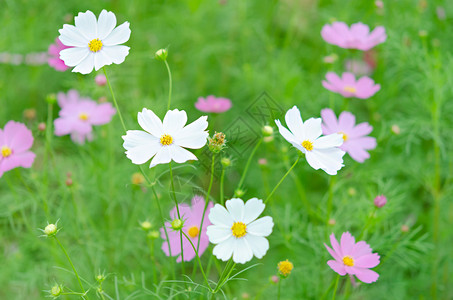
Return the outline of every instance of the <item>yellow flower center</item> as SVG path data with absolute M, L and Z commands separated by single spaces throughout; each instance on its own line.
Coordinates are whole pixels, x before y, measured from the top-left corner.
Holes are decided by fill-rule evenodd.
M 356 93 L 356 91 L 357 91 L 355 87 L 350 86 L 346 86 L 342 89 L 345 91 L 351 93 Z
M 97 38 L 92 40 L 91 40 L 88 45 L 90 51 L 95 52 L 97 52 L 101 50 L 103 46 L 103 45 L 102 41 Z
M 192 238 L 194 238 L 198 236 L 199 232 L 199 228 L 197 226 L 193 226 L 188 229 L 188 235 Z
M 166 145 L 171 145 L 173 143 L 173 139 L 170 135 L 166 134 L 165 134 L 161 136 L 160 141 L 161 145 L 165 146 Z
M 80 113 L 79 115 L 79 119 L 83 121 L 84 121 L 88 120 L 88 116 L 89 118 L 88 114 L 84 113 Z
M 350 256 L 344 256 L 342 260 L 343 260 L 344 265 L 351 267 L 354 266 L 354 259 Z
M 344 132 L 338 132 L 338 134 L 341 134 L 343 138 L 344 141 L 347 141 L 348 139 L 347 133 L 346 135 Z
M 306 140 L 304 141 L 303 141 L 301 145 L 308 151 L 312 151 L 313 149 L 313 143 L 311 141 L 307 140 Z
M 8 146 L 3 146 L 1 149 L 1 155 L 6 158 L 7 157 L 9 157 L 12 153 L 11 147 L 10 149 Z
M 291 272 L 294 267 L 292 263 L 287 260 L 286 261 L 282 261 L 278 263 L 278 269 L 279 273 L 285 277 L 287 277 Z
M 232 226 L 231 228 L 233 236 L 237 238 L 239 238 L 243 237 L 246 233 L 246 225 L 242 222 L 235 222 Z

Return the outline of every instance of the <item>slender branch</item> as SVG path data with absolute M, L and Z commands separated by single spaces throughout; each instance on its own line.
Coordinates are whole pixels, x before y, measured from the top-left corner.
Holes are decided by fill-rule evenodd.
M 107 68 L 103 67 L 104 74 L 105 74 L 110 91 L 112 96 L 113 100 L 115 106 L 119 117 L 122 125 L 125 132 L 127 131 L 122 115 L 118 105 L 117 102 L 116 98 L 111 85 L 107 74 L 106 69 Z
M 167 107 L 167 111 L 170 110 L 171 105 L 172 89 L 172 76 L 170 68 L 166 60 L 164 60 L 165 65 L 167 70 L 169 81 L 169 91 Z
M 267 197 L 264 202 L 265 204 L 271 198 L 277 189 L 284 180 L 289 174 L 299 161 L 301 156 L 298 157 L 298 158 L 291 167 L 280 180 L 271 192 Z

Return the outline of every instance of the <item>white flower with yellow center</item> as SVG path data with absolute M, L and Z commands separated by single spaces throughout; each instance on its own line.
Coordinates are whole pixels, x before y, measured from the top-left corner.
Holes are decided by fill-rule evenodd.
M 196 149 L 202 148 L 206 144 L 208 136 L 206 129 L 208 125 L 207 116 L 203 116 L 192 123 L 186 126 L 187 119 L 187 115 L 185 111 L 171 110 L 167 112 L 162 122 L 150 109 L 143 108 L 142 112 L 138 112 L 138 122 L 144 131 L 140 130 L 128 130 L 125 136 L 122 137 L 124 141 L 123 146 L 127 151 L 125 152 L 128 158 L 135 164 L 142 164 L 153 158 L 150 165 L 150 168 L 160 164 L 166 164 L 173 160 L 178 163 L 183 163 L 189 160 L 197 160 L 197 158 L 193 153 L 183 148 Z
M 118 64 L 123 63 L 128 53 L 130 48 L 121 44 L 129 40 L 131 32 L 129 26 L 129 22 L 125 22 L 119 26 L 115 28 L 117 21 L 114 13 L 102 10 L 98 20 L 94 14 L 89 10 L 84 13 L 80 12 L 75 18 L 75 26 L 66 24 L 59 31 L 60 34 L 59 39 L 64 45 L 72 47 L 60 51 L 60 58 L 67 66 L 76 67 L 71 71 L 86 74 L 91 73 L 94 67 L 96 71 L 105 66 L 113 63 Z
M 211 243 L 216 244 L 213 250 L 213 254 L 222 261 L 226 261 L 232 257 L 234 262 L 243 264 L 251 260 L 255 256 L 260 259 L 264 256 L 269 248 L 269 242 L 265 237 L 270 236 L 274 224 L 272 218 L 267 216 L 257 219 L 264 209 L 265 205 L 262 200 L 255 198 L 250 199 L 244 204 L 243 200 L 238 198 L 234 198 L 225 202 L 226 208 L 217 204 L 210 210 L 209 219 L 213 225 L 207 226 L 207 234 Z
M 299 109 L 295 106 L 285 114 L 285 120 L 289 130 L 281 125 L 280 120 L 275 120 L 281 135 L 296 148 L 305 154 L 308 164 L 316 170 L 321 169 L 330 175 L 336 175 L 338 170 L 343 167 L 343 157 L 345 152 L 338 148 L 343 144 L 344 138 L 343 134 L 336 133 L 324 136 L 322 136 L 321 118 L 311 118 L 303 122 Z

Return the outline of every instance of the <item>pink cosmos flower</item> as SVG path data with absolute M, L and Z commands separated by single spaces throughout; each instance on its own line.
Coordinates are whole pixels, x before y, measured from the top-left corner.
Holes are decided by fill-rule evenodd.
M 10 121 L 5 125 L 4 130 L 0 129 L 0 178 L 5 172 L 18 167 L 30 168 L 32 165 L 36 156 L 33 152 L 29 151 L 34 141 L 32 133 L 24 124 L 13 121 Z
M 214 96 L 211 95 L 206 97 L 206 99 L 202 97 L 199 97 L 197 102 L 195 103 L 195 107 L 199 110 L 203 112 L 224 113 L 222 112 L 228 111 L 232 106 L 232 101 L 226 98 L 218 98 Z
M 184 225 L 182 229 L 190 238 L 196 248 L 200 237 L 200 244 L 198 253 L 200 257 L 207 248 L 209 244 L 209 239 L 206 233 L 207 228 L 211 223 L 208 218 L 210 210 L 213 206 L 212 202 L 209 203 L 204 218 L 202 232 L 199 231 L 205 204 L 205 199 L 201 196 L 192 197 L 191 206 L 182 204 L 179 205 L 179 209 L 181 218 L 184 222 Z M 170 246 L 172 256 L 178 256 L 177 262 L 181 262 L 181 247 L 180 232 L 172 230 L 170 222 L 166 222 L 165 225 L 168 229 L 167 230 Z M 183 251 L 184 261 L 191 261 L 195 256 L 195 252 L 187 239 L 183 234 Z M 162 246 L 162 249 L 168 257 L 169 255 L 169 244 L 166 240 L 166 236 L 163 228 L 161 228 L 161 237 L 165 240 Z M 170 212 L 171 219 L 177 218 L 176 206 Z
M 361 22 L 352 24 L 350 28 L 343 22 L 334 22 L 332 25 L 328 24 L 324 25 L 321 32 L 321 35 L 324 40 L 329 43 L 347 49 L 356 49 L 366 51 L 385 41 L 387 37 L 384 27 L 380 26 L 376 27 L 371 33 L 369 27 Z
M 356 81 L 354 74 L 347 72 L 343 72 L 341 79 L 335 72 L 328 72 L 326 75 L 326 81 L 322 81 L 322 85 L 327 89 L 334 92 L 338 93 L 347 98 L 354 97 L 362 99 L 366 99 L 371 97 L 378 91 L 380 90 L 380 84 L 375 84 L 372 79 L 366 76 L 361 77 Z
M 332 232 L 330 239 L 333 250 L 324 244 L 328 251 L 335 260 L 329 260 L 327 263 L 332 269 L 340 275 L 343 276 L 347 274 L 354 275 L 360 280 L 365 283 L 371 283 L 377 281 L 379 274 L 369 269 L 377 266 L 380 262 L 380 256 L 376 253 L 372 253 L 372 250 L 366 242 L 362 241 L 355 243 L 355 238 L 348 232 L 342 233 L 340 245 Z
M 329 108 L 321 110 L 321 116 L 323 121 L 322 130 L 324 135 L 328 135 L 334 133 L 342 134 L 344 142 L 339 148 L 348 153 L 355 161 L 362 163 L 371 156 L 366 150 L 371 150 L 376 148 L 376 138 L 367 136 L 372 131 L 373 127 L 366 122 L 355 125 L 355 116 L 349 112 L 346 111 L 342 112 L 337 120 L 335 113 Z
M 92 141 L 92 125 L 101 125 L 109 123 L 116 111 L 110 103 L 104 103 L 100 104 L 88 98 L 80 98 L 78 93 L 71 89 L 65 96 L 62 92 L 58 94 L 58 102 L 61 108 L 58 118 L 54 121 L 55 131 L 55 135 L 60 136 L 70 134 L 73 141 L 80 144 L 84 144 L 85 140 Z
M 58 38 L 56 38 L 55 43 L 50 45 L 48 49 L 48 56 L 49 54 L 48 62 L 49 66 L 53 67 L 55 70 L 60 71 L 66 71 L 69 67 L 65 65 L 64 61 L 60 59 L 60 51 L 71 47 L 66 46 L 63 44 L 61 42 Z
M 99 86 L 103 86 L 107 84 L 107 80 L 106 76 L 102 74 L 97 74 L 99 75 L 96 75 L 95 79 L 95 83 Z

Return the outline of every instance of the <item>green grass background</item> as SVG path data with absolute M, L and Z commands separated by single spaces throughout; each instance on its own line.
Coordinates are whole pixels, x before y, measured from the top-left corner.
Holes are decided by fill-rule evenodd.
M 377 138 L 378 146 L 363 165 L 346 157 L 345 166 L 334 179 L 321 171 L 314 171 L 305 162 L 300 163 L 279 189 L 264 214 L 273 216 L 275 224 L 268 253 L 262 260 L 254 260 L 239 269 L 259 263 L 239 276 L 245 280 L 229 282 L 225 291 L 227 299 L 240 299 L 245 292 L 253 299 L 275 299 L 277 287 L 268 283 L 279 261 L 289 259 L 296 266 L 291 276 L 282 282 L 282 299 L 320 299 L 337 275 L 325 264 L 330 257 L 323 245 L 332 231 L 338 236 L 346 230 L 358 237 L 373 210 L 372 200 L 378 194 L 385 194 L 390 202 L 373 218 L 364 238 L 381 257 L 381 264 L 375 269 L 381 276 L 376 283 L 352 288 L 346 279 L 341 280 L 337 299 L 453 299 L 453 264 L 451 250 L 453 245 L 452 162 L 452 33 L 453 3 L 449 1 L 384 1 L 384 10 L 378 10 L 372 1 L 223 1 L 84 1 L 0 0 L 0 48 L 2 52 L 24 54 L 46 50 L 65 23 L 73 24 L 73 16 L 88 9 L 98 15 L 103 8 L 115 12 L 118 22 L 131 22 L 130 53 L 123 64 L 107 68 L 128 129 L 139 129 L 135 115 L 145 106 L 163 117 L 169 88 L 164 64 L 153 59 L 154 51 L 168 46 L 174 85 L 172 107 L 187 110 L 190 122 L 202 115 L 193 107 L 197 97 L 213 94 L 233 99 L 233 109 L 222 115 L 209 117 L 211 132 L 222 131 L 241 115 L 257 133 L 261 128 L 246 115 L 247 108 L 265 91 L 285 110 L 297 104 L 304 119 L 319 116 L 321 109 L 332 105 L 337 114 L 341 112 L 342 97 L 325 90 L 320 83 L 328 70 L 343 72 L 342 60 L 359 54 L 326 44 L 320 36 L 321 26 L 335 19 L 351 24 L 360 21 L 371 26 L 385 25 L 389 39 L 377 48 L 377 67 L 372 77 L 383 88 L 369 100 L 350 100 L 349 110 L 355 114 L 358 122 L 368 122 L 375 127 L 371 135 Z M 34 66 L 1 64 L 0 71 L 0 127 L 10 120 L 25 122 L 34 133 L 37 158 L 31 170 L 20 169 L 7 172 L 0 180 L 0 278 L 2 299 L 41 299 L 55 282 L 77 291 L 77 284 L 62 253 L 54 241 L 39 237 L 39 228 L 58 219 L 61 230 L 58 236 L 69 252 L 81 276 L 91 283 L 100 271 L 109 275 L 103 286 L 107 294 L 116 299 L 154 299 L 153 291 L 165 300 L 185 285 L 160 282 L 171 277 L 172 263 L 160 250 L 161 240 L 149 241 L 137 222 L 149 219 L 157 229 L 161 225 L 152 192 L 132 187 L 131 176 L 138 169 L 124 156 L 121 137 L 123 130 L 117 117 L 109 124 L 95 129 L 96 140 L 83 146 L 76 145 L 67 137 L 52 137 L 55 159 L 46 158 L 45 136 L 37 130 L 37 124 L 48 118 L 46 95 L 74 88 L 94 99 L 109 95 L 108 88 L 94 85 L 95 73 L 85 76 L 69 72 L 59 73 L 47 66 Z M 260 147 L 245 182 L 245 200 L 256 196 L 264 199 L 299 154 L 277 134 L 275 140 Z M 188 202 L 195 188 L 207 189 L 210 173 L 202 165 L 209 164 L 210 157 L 198 151 L 200 162 L 180 166 L 175 172 L 180 180 L 178 200 Z M 249 146 L 241 156 L 227 148 L 222 155 L 233 158 L 233 166 L 227 171 L 225 194 L 232 196 L 250 151 Z M 161 176 L 157 190 L 166 215 L 173 206 L 168 190 L 168 166 L 161 165 L 148 172 L 151 177 Z M 299 194 L 302 186 L 310 205 L 320 218 L 310 218 Z M 38 116 L 32 122 L 23 118 L 23 110 L 35 107 Z M 332 226 L 326 226 L 329 196 L 333 203 L 331 216 L 337 223 Z M 332 65 L 323 64 L 323 57 L 336 52 L 340 59 Z M 73 188 L 64 186 L 66 172 L 72 172 Z M 445 9 L 446 19 L 439 19 L 435 12 L 438 7 Z M 267 158 L 268 166 L 259 167 L 257 158 Z M 391 125 L 399 125 L 401 134 L 392 134 Z M 218 184 L 216 180 L 212 195 L 218 201 Z M 197 296 L 188 292 L 175 296 L 182 298 Z M 404 234 L 400 228 L 406 223 L 410 231 Z M 209 250 L 201 258 L 206 267 Z M 95 284 L 89 298 L 96 298 Z M 198 273 L 192 280 L 203 283 Z M 216 281 L 217 275 L 214 267 L 211 278 Z M 56 118 L 58 107 L 54 106 L 52 114 Z M 154 261 L 149 253 L 154 246 Z M 428 36 L 419 36 L 422 29 Z

